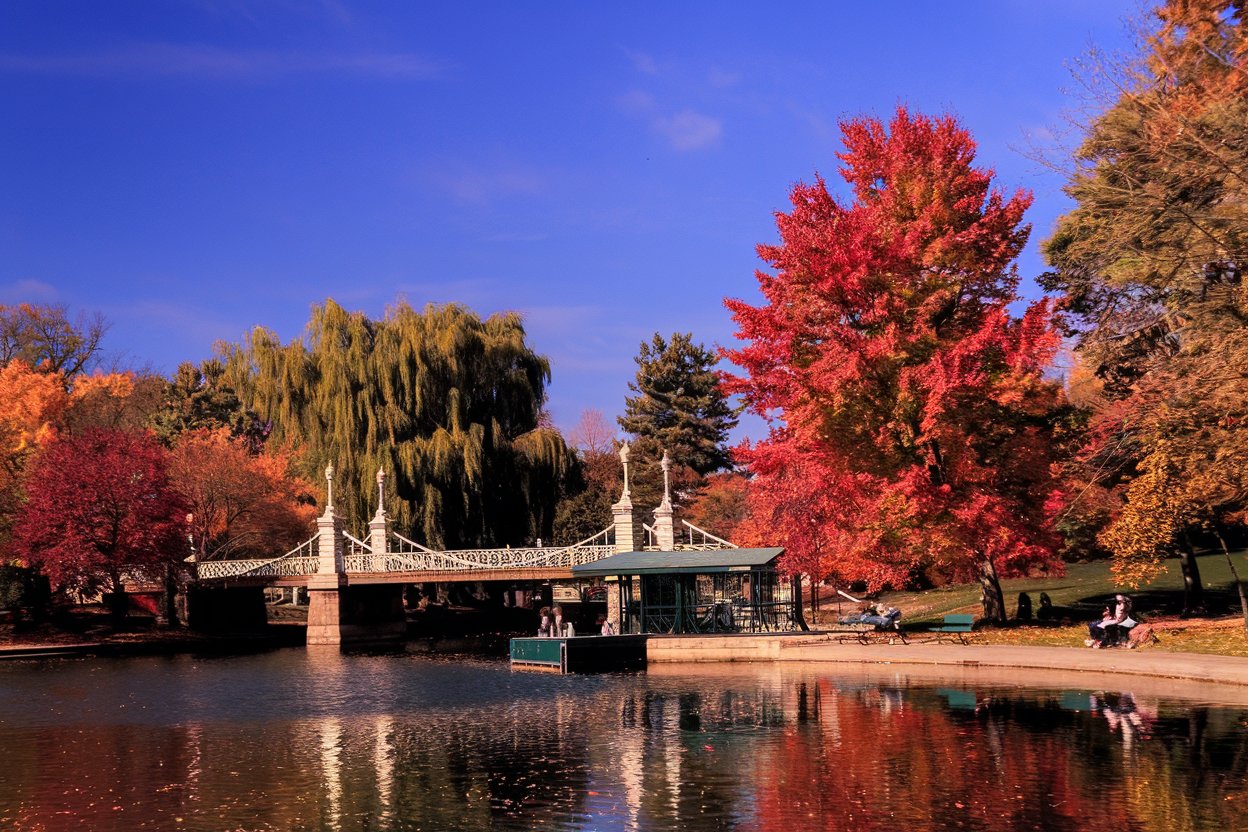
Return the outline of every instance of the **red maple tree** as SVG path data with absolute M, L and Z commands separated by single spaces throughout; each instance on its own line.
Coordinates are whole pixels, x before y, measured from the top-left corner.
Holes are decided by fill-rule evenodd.
M 1053 426 L 1063 404 L 1060 387 L 1043 376 L 1058 343 L 1049 302 L 1037 301 L 1017 319 L 1008 310 L 1018 299 L 1015 260 L 1029 234 L 1021 219 L 1032 198 L 1022 190 L 1008 197 L 992 185 L 993 173 L 974 166 L 975 143 L 952 117 L 929 118 L 900 109 L 889 125 L 871 117 L 843 122 L 842 174 L 854 193 L 848 204 L 831 196 L 822 177 L 792 189 L 793 212 L 776 215 L 782 243 L 758 248 L 775 273 L 757 273 L 765 304 L 726 299 L 746 346 L 726 354 L 747 372 L 727 384 L 772 425 L 768 438 L 740 454 L 757 475 L 750 494 L 763 503 L 755 514 L 788 531 L 820 525 L 797 536 L 823 548 L 817 553 L 800 543 L 790 548 L 791 565 L 804 571 L 809 565 L 878 587 L 903 585 L 919 575 L 982 581 L 986 617 L 1005 617 L 999 576 L 1057 562 L 1045 507 L 1052 490 Z
M 60 439 L 41 452 L 26 477 L 27 500 L 14 528 L 15 550 L 28 564 L 42 571 L 57 588 L 89 593 L 103 590 L 113 593 L 114 614 L 125 614 L 124 580 L 136 570 L 181 559 L 186 553 L 185 523 L 186 505 L 169 484 L 166 453 L 149 434 L 114 430 L 90 430 L 81 435 Z

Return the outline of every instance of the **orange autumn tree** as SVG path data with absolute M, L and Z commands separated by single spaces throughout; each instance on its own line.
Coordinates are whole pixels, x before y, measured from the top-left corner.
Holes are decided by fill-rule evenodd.
M 37 371 L 21 360 L 13 360 L 0 368 L 0 497 L 0 540 L 7 539 L 12 520 L 22 501 L 22 479 L 30 457 L 40 448 L 55 440 L 68 402 L 61 376 L 57 373 Z
M 747 476 L 740 472 L 731 471 L 712 474 L 707 477 L 705 486 L 688 506 L 686 512 L 690 522 L 702 529 L 722 538 L 732 540 L 738 528 L 748 519 L 750 510 L 748 493 L 750 484 Z
M 1114 551 L 1120 574 L 1141 582 L 1157 572 L 1161 558 L 1177 554 L 1184 583 L 1184 612 L 1201 611 L 1205 598 L 1192 532 L 1241 525 L 1248 502 L 1248 478 L 1244 472 L 1244 361 L 1248 351 L 1248 139 L 1248 20 L 1242 0 L 1167 0 L 1154 11 L 1156 26 L 1144 33 L 1142 53 L 1119 67 L 1093 63 L 1093 81 L 1112 93 L 1087 129 L 1064 190 L 1077 204 L 1059 222 L 1044 251 L 1054 270 L 1041 280 L 1048 290 L 1060 293 L 1069 314 L 1064 317 L 1079 354 L 1102 383 L 1103 401 L 1094 406 L 1088 439 L 1074 466 L 1074 476 L 1093 487 L 1076 489 L 1077 494 L 1097 494 L 1097 486 L 1124 492 L 1126 501 L 1099 538 Z
M 758 247 L 773 273 L 758 273 L 763 305 L 727 300 L 746 346 L 726 354 L 746 372 L 728 385 L 772 425 L 769 437 L 740 456 L 756 475 L 751 491 L 763 497 L 774 490 L 768 479 L 794 480 L 797 472 L 816 472 L 801 485 L 830 503 L 820 537 L 830 548 L 820 555 L 850 579 L 867 581 L 873 589 L 910 584 L 918 575 L 980 580 L 985 618 L 1005 620 L 1000 577 L 1060 565 L 1046 507 L 1053 490 L 1054 427 L 1065 403 L 1059 386 L 1044 377 L 1058 343 L 1048 302 L 1038 301 L 1016 319 L 1009 310 L 1018 300 L 1015 260 L 1029 236 L 1021 217 L 1031 200 L 1024 191 L 1007 196 L 993 185 L 993 172 L 974 166 L 975 143 L 952 117 L 929 118 L 900 109 L 889 125 L 870 117 L 842 123 L 846 152 L 839 156 L 853 201 L 838 201 L 821 180 L 793 188 L 791 213 L 777 215 L 781 244 Z M 775 504 L 773 528 L 788 531 L 810 523 L 804 501 Z
M 174 488 L 185 498 L 190 516 L 189 525 L 199 560 L 279 556 L 307 538 L 317 512 L 311 484 L 293 474 L 290 456 L 278 451 L 251 453 L 243 440 L 230 437 L 228 429 L 195 429 L 181 435 L 171 451 L 169 469 Z
M 161 394 L 165 385 L 164 380 L 157 376 L 126 371 L 103 373 L 81 374 L 72 380 L 69 404 L 65 418 L 66 431 L 80 433 L 90 429 L 123 430 L 148 430 L 161 403 Z

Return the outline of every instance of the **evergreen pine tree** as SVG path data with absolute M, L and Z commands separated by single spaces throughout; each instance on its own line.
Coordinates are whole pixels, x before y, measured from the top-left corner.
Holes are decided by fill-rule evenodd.
M 636 378 L 628 387 L 637 395 L 626 398 L 625 414 L 617 421 L 631 437 L 634 462 L 632 480 L 633 503 L 644 511 L 657 505 L 662 496 L 662 477 L 657 463 L 666 449 L 673 463 L 672 481 L 673 499 L 678 505 L 694 495 L 709 474 L 733 466 L 727 442 L 729 432 L 737 423 L 737 417 L 721 387 L 714 367 L 718 356 L 700 344 L 694 343 L 690 333 L 674 333 L 668 341 L 657 332 L 649 343 L 643 342 L 635 360 L 638 366 Z

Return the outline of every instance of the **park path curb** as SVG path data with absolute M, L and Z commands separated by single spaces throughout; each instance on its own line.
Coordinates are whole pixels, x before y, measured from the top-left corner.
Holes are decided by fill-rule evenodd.
M 1009 668 L 1024 668 L 1034 670 L 1075 671 L 1103 674 L 1149 676 L 1161 678 L 1248 686 L 1248 658 L 1157 651 L 1146 648 L 1139 650 L 1098 650 L 1070 648 L 999 645 L 919 644 L 869 644 L 807 643 L 784 645 L 777 661 L 818 662 L 840 662 Z

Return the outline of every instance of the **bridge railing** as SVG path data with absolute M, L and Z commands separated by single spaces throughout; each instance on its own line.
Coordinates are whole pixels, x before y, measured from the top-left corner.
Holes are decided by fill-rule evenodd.
M 688 533 L 688 542 L 677 542 L 677 550 L 703 551 L 739 548 L 736 544 L 708 532 L 685 520 L 680 521 Z
M 427 571 L 478 571 L 521 568 L 565 568 L 595 561 L 612 554 L 614 550 L 610 544 L 515 548 L 501 548 L 437 551 L 431 550 L 396 533 L 392 535 L 398 542 L 400 550 L 383 553 L 357 552 L 347 555 L 343 560 L 347 573 Z
M 343 532 L 344 542 L 344 554 L 347 558 L 365 555 L 370 555 L 373 553 L 372 546 L 362 540 L 356 538 L 348 533 Z
M 375 552 L 368 543 L 344 532 L 343 568 L 346 573 L 381 573 L 437 571 L 484 571 L 510 569 L 563 569 L 596 561 L 614 554 L 614 546 L 609 542 L 611 529 L 569 546 L 554 546 L 434 551 L 396 533 L 391 533 L 395 541 L 393 551 Z M 224 579 L 242 577 L 295 577 L 316 574 L 319 564 L 317 553 L 319 533 L 282 557 L 264 560 L 226 560 L 196 563 L 198 577 L 202 580 Z
M 318 566 L 317 548 L 319 533 L 291 551 L 277 558 L 258 560 L 232 560 L 202 561 L 196 563 L 196 575 L 201 580 L 208 580 L 247 576 L 269 577 L 301 576 L 316 573 Z
M 673 550 L 678 551 L 713 551 L 738 548 L 737 545 L 704 530 L 686 521 L 680 521 L 687 531 L 688 539 L 684 540 L 677 538 L 674 542 Z M 643 523 L 645 538 L 644 551 L 659 551 L 656 531 L 652 526 Z

